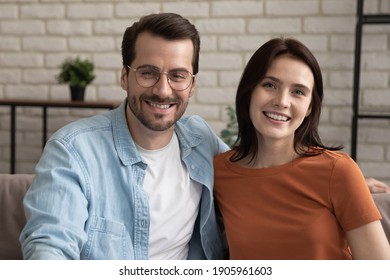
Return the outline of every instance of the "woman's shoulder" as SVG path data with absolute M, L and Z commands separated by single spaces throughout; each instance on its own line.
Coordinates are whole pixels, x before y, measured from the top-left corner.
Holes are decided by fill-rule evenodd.
M 337 170 L 342 173 L 351 171 L 355 172 L 359 169 L 357 164 L 346 152 L 338 151 L 324 150 L 320 153 L 315 156 L 312 156 L 301 158 L 297 160 L 298 164 L 302 164 L 305 165 L 305 168 L 313 168 L 318 167 L 317 172 L 333 172 Z
M 325 150 L 320 154 L 320 158 L 327 160 L 334 161 L 353 161 L 353 160 L 349 155 L 348 153 L 341 151 L 337 151 Z
M 321 155 L 325 162 L 326 160 L 333 171 L 332 172 L 334 175 L 337 174 L 341 177 L 350 177 L 349 174 L 353 177 L 359 174 L 360 176 L 361 172 L 361 171 L 357 163 L 352 159 L 348 153 L 340 151 L 331 151 L 327 150 Z
M 223 152 L 221 153 L 216 155 L 214 158 L 214 162 L 215 164 L 225 161 L 226 158 L 230 158 L 233 154 L 233 151 L 231 150 L 227 150 L 229 151 Z

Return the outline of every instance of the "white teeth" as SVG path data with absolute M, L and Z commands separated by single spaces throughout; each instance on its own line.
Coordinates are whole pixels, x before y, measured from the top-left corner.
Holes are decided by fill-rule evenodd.
M 266 115 L 267 117 L 280 121 L 286 121 L 289 119 L 285 116 L 283 116 L 278 114 L 272 113 L 268 113 L 267 111 Z
M 150 103 L 149 102 L 150 106 L 161 109 L 167 109 L 171 106 L 168 104 L 160 104 Z

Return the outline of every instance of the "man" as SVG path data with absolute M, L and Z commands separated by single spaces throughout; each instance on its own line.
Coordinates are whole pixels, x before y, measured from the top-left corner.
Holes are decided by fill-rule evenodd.
M 212 190 L 213 182 L 213 156 L 228 149 L 201 118 L 194 116 L 182 117 L 190 98 L 194 93 L 198 70 L 200 39 L 196 28 L 187 20 L 176 14 L 165 13 L 145 16 L 125 31 L 122 43 L 122 59 L 121 86 L 127 93 L 127 97 L 120 107 L 105 114 L 77 121 L 61 129 L 50 138 L 36 167 L 36 177 L 24 200 L 27 223 L 21 234 L 20 238 L 24 259 L 222 259 L 222 244 L 214 210 Z

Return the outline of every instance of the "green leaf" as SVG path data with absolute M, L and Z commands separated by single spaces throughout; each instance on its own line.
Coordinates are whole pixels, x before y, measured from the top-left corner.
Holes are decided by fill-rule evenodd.
M 236 118 L 236 113 L 234 108 L 230 106 L 229 105 L 226 109 L 228 117 L 228 123 L 227 123 L 225 128 L 220 132 L 220 136 L 221 138 L 228 146 L 233 147 L 236 143 L 238 135 L 238 126 Z
M 59 67 L 60 71 L 58 75 L 54 76 L 59 83 L 67 83 L 71 86 L 85 87 L 92 82 L 95 78 L 94 70 L 94 66 L 93 62 L 92 62 L 87 59 L 83 60 L 79 57 L 73 58 L 69 58 L 65 59 L 63 63 Z

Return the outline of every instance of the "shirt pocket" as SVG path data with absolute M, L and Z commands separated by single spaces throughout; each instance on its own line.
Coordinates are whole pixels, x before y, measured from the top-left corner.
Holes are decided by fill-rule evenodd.
M 125 224 L 116 221 L 101 217 L 94 216 L 88 231 L 88 240 L 85 247 L 84 252 L 85 259 L 101 259 L 105 260 L 112 259 L 127 259 L 133 255 L 126 228 Z

